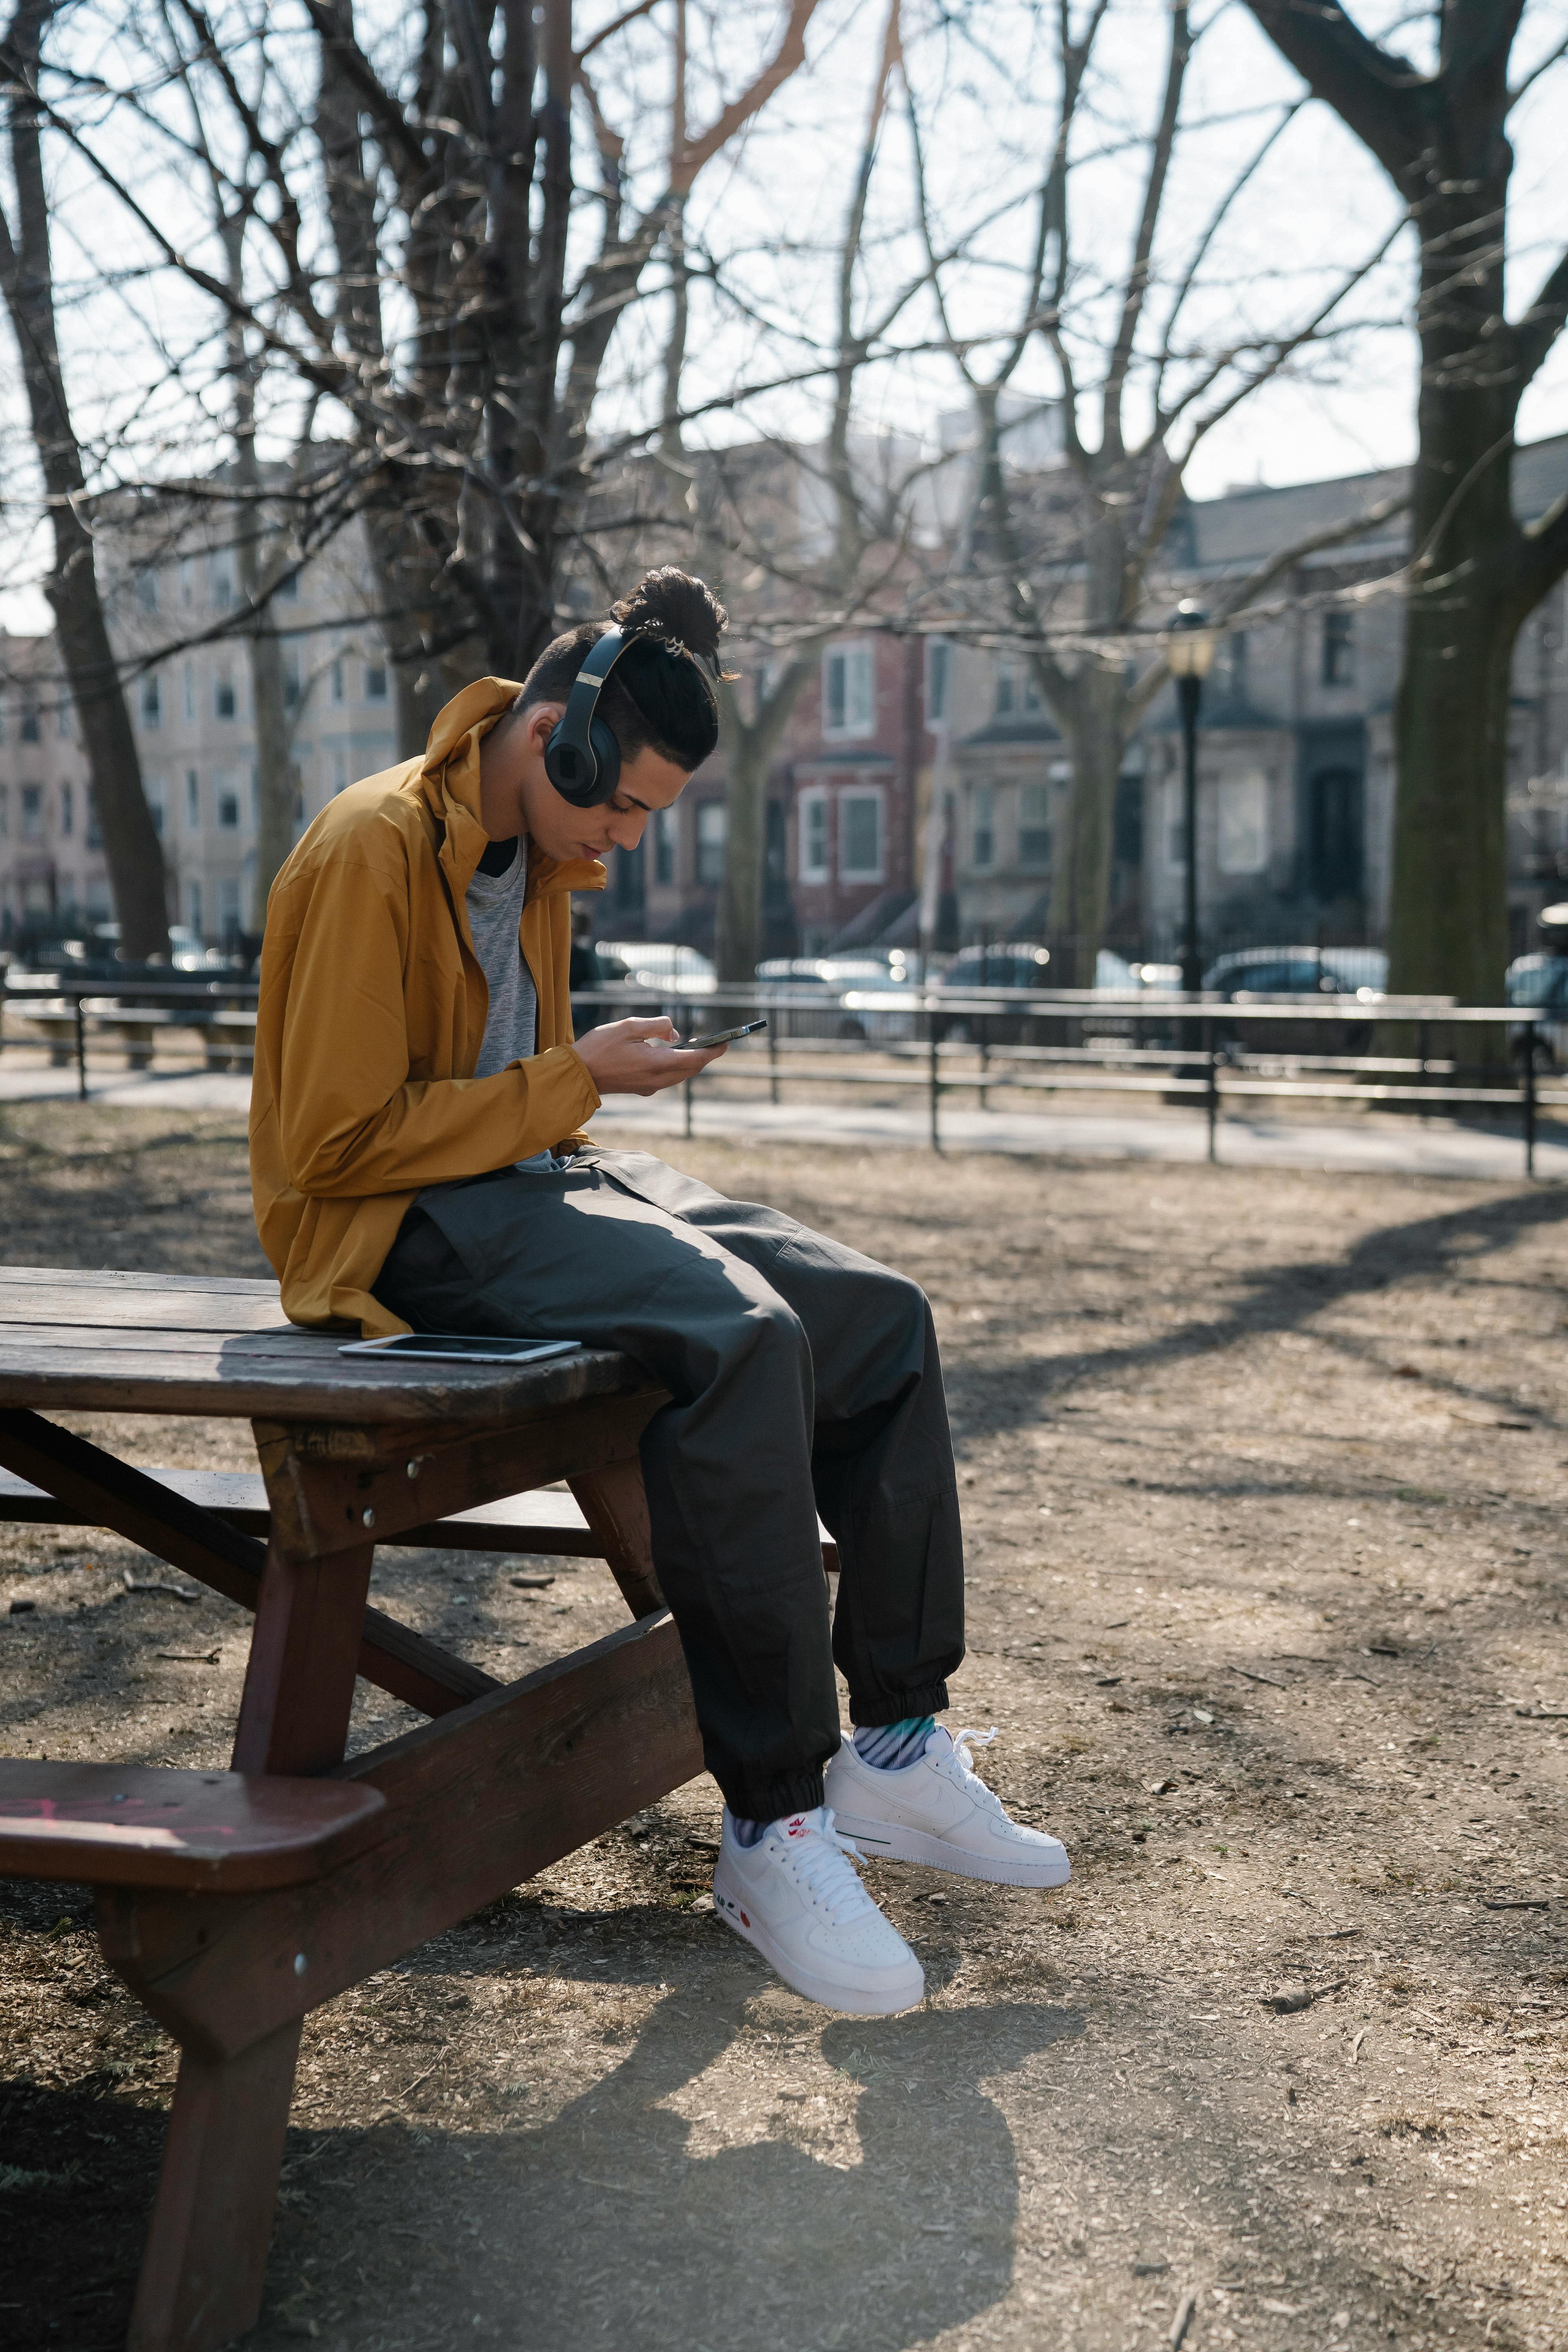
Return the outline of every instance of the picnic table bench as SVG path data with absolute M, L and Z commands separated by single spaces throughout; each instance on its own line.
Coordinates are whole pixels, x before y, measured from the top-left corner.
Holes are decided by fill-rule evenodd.
M 106 1959 L 181 2048 L 178 2077 L 132 2320 L 132 2352 L 210 2352 L 257 2319 L 303 2016 L 703 1769 L 685 1662 L 652 1562 L 637 1439 L 667 1396 L 623 1356 L 592 1349 L 528 1366 L 426 1363 L 341 1356 L 338 1339 L 288 1326 L 272 1283 L 0 1266 L 0 1515 L 110 1528 L 255 1613 L 229 1772 L 19 1759 L 0 1761 L 0 1874 L 92 1885 Z M 374 1545 L 416 1542 L 593 1551 L 608 1560 L 634 1621 L 610 1636 L 505 1685 L 366 1604 Z M 260 1458 L 258 1481 L 138 1470 L 48 1417 L 59 1412 L 248 1418 Z M 344 1760 L 356 1675 L 432 1718 L 403 1737 Z M 534 1490 L 564 1479 L 570 1495 L 543 1498 Z

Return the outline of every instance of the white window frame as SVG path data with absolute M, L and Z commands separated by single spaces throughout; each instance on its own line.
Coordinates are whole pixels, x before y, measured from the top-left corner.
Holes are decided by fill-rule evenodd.
M 885 879 L 887 854 L 886 794 L 882 784 L 856 784 L 840 786 L 837 795 L 838 878 L 845 887 L 880 883 Z M 874 867 L 851 867 L 848 863 L 849 824 L 848 813 L 852 805 L 870 803 L 876 811 L 877 858 Z
M 695 879 L 700 887 L 716 887 L 721 883 L 728 833 L 728 805 L 723 800 L 709 799 L 697 803 L 694 818 Z M 717 848 L 717 872 L 710 871 L 710 854 Z M 713 822 L 716 812 L 718 823 Z
M 828 808 L 830 795 L 826 786 L 816 784 L 803 789 L 797 798 L 796 879 L 805 886 L 822 886 L 831 881 L 830 821 Z M 807 863 L 814 829 L 814 818 L 820 829 L 821 862 Z
M 924 652 L 924 707 L 926 730 L 931 732 L 940 732 L 944 727 L 951 728 L 954 664 L 953 642 L 939 635 L 926 638 Z
M 869 639 L 858 638 L 838 641 L 826 648 L 822 659 L 822 731 L 825 739 L 851 740 L 871 737 L 876 731 L 876 697 L 875 646 Z M 842 716 L 836 719 L 832 714 L 833 696 L 830 681 L 835 664 L 843 665 Z

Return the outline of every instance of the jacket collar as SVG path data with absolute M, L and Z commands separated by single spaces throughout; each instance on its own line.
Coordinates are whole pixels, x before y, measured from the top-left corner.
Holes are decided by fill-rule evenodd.
M 444 706 L 435 719 L 415 781 L 441 834 L 438 857 L 458 908 L 489 841 L 479 817 L 479 747 L 487 734 L 511 708 L 521 689 L 518 683 L 488 676 L 471 683 Z M 598 891 L 605 887 L 606 871 L 601 861 L 585 859 L 555 860 L 534 849 L 530 857 L 526 902 L 568 890 Z

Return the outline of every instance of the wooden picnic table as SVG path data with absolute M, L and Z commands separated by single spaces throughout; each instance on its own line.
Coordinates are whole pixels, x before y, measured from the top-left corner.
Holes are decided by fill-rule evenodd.
M 0 1267 L 0 1468 L 61 1503 L 62 1515 L 113 1529 L 256 1613 L 229 1773 L 0 1759 L 0 1873 L 94 1884 L 105 1958 L 181 2048 L 180 2067 L 131 2326 L 132 2352 L 210 2352 L 257 2319 L 303 2016 L 702 1770 L 702 1756 L 683 1658 L 654 1572 L 637 1449 L 643 1425 L 667 1399 L 624 1357 L 595 1349 L 519 1367 L 386 1361 L 339 1354 L 340 1338 L 289 1327 L 269 1282 Z M 506 1685 L 366 1605 L 374 1544 L 416 1532 L 433 1541 L 448 1516 L 564 1478 L 634 1614 L 623 1631 Z M 58 1426 L 58 1412 L 244 1417 L 252 1423 L 270 1514 L 266 1544 L 198 1500 Z M 409 1734 L 343 1760 L 356 1675 L 431 1717 Z

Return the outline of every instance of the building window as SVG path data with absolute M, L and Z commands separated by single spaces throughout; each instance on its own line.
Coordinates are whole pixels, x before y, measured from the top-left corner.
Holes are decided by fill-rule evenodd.
M 232 720 L 237 717 L 237 698 L 233 671 L 226 666 L 217 672 L 215 686 L 215 716 L 220 720 Z
M 998 667 L 995 682 L 994 712 L 997 717 L 1011 716 L 1017 705 L 1017 676 L 1015 667 L 1008 662 Z
M 156 834 L 162 840 L 165 828 L 165 781 L 160 777 L 148 780 L 145 788 L 145 797 Z
M 72 706 L 68 698 L 63 696 L 57 709 L 57 735 L 61 740 L 70 740 L 73 730 Z
M 74 786 L 68 781 L 59 786 L 60 828 L 61 836 L 70 836 L 74 832 Z
M 952 657 L 951 642 L 942 638 L 929 638 L 925 646 L 925 684 L 926 724 L 929 730 L 938 730 L 949 720 Z
M 819 787 L 802 793 L 798 804 L 798 878 L 805 884 L 826 883 L 829 877 L 828 829 L 828 805 L 826 791 Z
M 844 883 L 879 882 L 883 877 L 883 795 L 879 786 L 842 791 L 839 799 L 839 875 Z
M 1042 783 L 1025 784 L 1020 792 L 1018 848 L 1019 863 L 1025 866 L 1045 867 L 1051 863 L 1051 837 L 1047 786 Z
M 285 709 L 291 711 L 298 707 L 301 698 L 302 687 L 300 653 L 297 649 L 291 648 L 285 653 L 283 660 L 283 693 Z
M 988 783 L 974 786 L 972 799 L 971 820 L 971 865 L 976 868 L 989 868 L 994 861 L 994 788 Z
M 875 730 L 874 652 L 870 644 L 860 642 L 830 646 L 824 656 L 823 680 L 823 732 L 830 736 L 861 737 L 870 735 Z
M 213 601 L 219 610 L 226 610 L 232 607 L 236 600 L 235 579 L 229 557 L 225 555 L 213 558 L 212 568 Z
M 238 831 L 240 820 L 240 804 L 238 792 L 221 781 L 216 791 L 216 822 L 219 829 Z
M 182 665 L 182 707 L 184 721 L 194 723 L 197 717 L 195 670 L 194 662 L 187 660 Z
M 36 703 L 28 703 L 24 706 L 21 716 L 18 739 L 24 742 L 37 743 L 41 739 L 41 730 L 39 711 Z
M 366 661 L 364 668 L 364 697 L 367 701 L 385 701 L 388 698 L 388 673 L 384 659 L 371 658 Z
M 161 727 L 162 714 L 161 680 L 156 673 L 148 673 L 142 678 L 141 684 L 140 703 L 142 724 L 146 730 L 155 730 Z
M 86 824 L 85 840 L 88 849 L 101 848 L 101 835 L 96 791 L 89 784 L 86 793 Z M 89 884 L 89 892 L 97 886 Z
M 187 922 L 190 929 L 199 940 L 203 934 L 203 903 L 202 886 L 199 880 L 192 879 L 186 885 Z
M 1267 778 L 1260 772 L 1221 778 L 1218 788 L 1218 870 L 1225 875 L 1251 875 L 1266 871 L 1268 856 Z
M 675 882 L 678 828 L 677 813 L 672 807 L 657 810 L 654 816 L 655 879 L 658 884 L 669 885 Z
M 194 832 L 200 830 L 200 801 L 198 771 L 187 770 L 185 776 L 185 822 L 187 830 Z M 193 924 L 193 929 L 199 929 L 199 925 Z
M 300 594 L 300 573 L 297 566 L 289 571 L 279 583 L 275 592 L 277 598 L 281 601 L 297 602 Z
M 222 877 L 217 884 L 219 935 L 227 940 L 240 929 L 240 883 L 237 877 Z
M 330 664 L 331 698 L 334 704 L 342 704 L 345 699 L 345 668 L 343 656 L 338 652 Z
M 701 885 L 716 885 L 722 881 L 728 813 L 725 803 L 715 800 L 699 803 L 696 814 L 697 880 Z
M 37 784 L 24 784 L 20 791 L 20 831 L 23 841 L 37 842 L 43 838 L 43 788 Z
M 150 569 L 142 568 L 134 573 L 134 599 L 137 609 L 151 614 L 156 613 L 158 609 L 158 588 L 156 573 Z
M 1336 609 L 1324 612 L 1323 620 L 1321 667 L 1321 681 L 1325 686 L 1348 685 L 1354 683 L 1354 615 L 1352 611 Z
M 188 608 L 195 603 L 195 564 L 193 559 L 187 557 L 181 560 L 179 567 L 180 600 L 182 607 Z

